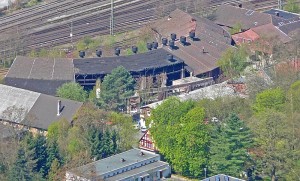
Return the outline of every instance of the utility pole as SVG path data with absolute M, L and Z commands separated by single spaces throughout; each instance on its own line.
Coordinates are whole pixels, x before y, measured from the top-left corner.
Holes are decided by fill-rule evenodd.
M 111 0 L 111 9 L 110 24 L 110 35 L 113 35 L 114 33 L 114 0 Z
M 73 21 L 71 20 L 70 32 L 71 44 L 71 45 L 73 49 Z

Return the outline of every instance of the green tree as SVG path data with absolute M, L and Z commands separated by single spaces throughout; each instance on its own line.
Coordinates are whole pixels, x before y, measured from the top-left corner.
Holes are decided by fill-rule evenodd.
M 278 88 L 274 88 L 276 89 L 269 89 L 262 92 L 256 95 L 256 99 L 253 108 L 256 113 L 260 113 L 266 110 L 267 109 L 281 110 L 283 108 L 285 101 L 285 95 L 282 89 Z
M 297 81 L 295 82 L 291 85 L 289 90 L 288 91 L 287 95 L 288 101 L 289 101 L 291 106 L 293 107 L 291 108 L 293 112 L 296 112 L 300 110 L 300 81 Z
M 56 159 L 54 159 L 51 165 L 49 173 L 48 178 L 49 181 L 59 181 L 61 180 L 58 175 L 58 174 L 60 167 L 60 162 Z
M 254 145 L 253 144 L 252 135 L 249 129 L 241 119 L 235 114 L 231 114 L 228 118 L 219 125 L 216 125 L 212 135 L 213 135 L 210 144 L 210 149 L 209 172 L 213 175 L 217 174 L 222 173 L 238 177 L 245 168 L 246 162 L 250 160 L 247 149 Z
M 289 161 L 293 156 L 293 152 L 289 142 L 290 132 L 287 122 L 287 118 L 284 114 L 273 109 L 265 109 L 262 113 L 252 118 L 250 124 L 249 124 L 253 131 L 255 136 L 256 148 L 256 153 L 254 157 L 257 163 L 258 170 L 265 173 L 270 176 L 272 181 L 275 181 L 276 177 L 278 176 L 282 177 L 286 172 L 289 165 Z
M 134 80 L 130 74 L 124 67 L 120 66 L 112 70 L 111 74 L 106 75 L 101 85 L 101 91 L 100 95 L 101 101 L 101 107 L 103 107 L 107 109 L 119 111 L 123 109 L 124 110 L 125 109 L 126 99 L 134 94 L 134 84 L 135 84 Z
M 242 31 L 242 24 L 240 23 L 235 23 L 231 29 L 229 31 L 231 35 L 238 33 Z
M 19 180 L 22 181 L 28 181 L 32 180 L 32 174 L 31 169 L 32 168 L 28 167 L 28 161 L 26 157 L 24 149 L 20 148 L 18 151 L 16 160 L 11 169 L 9 173 L 9 177 L 8 180 L 11 181 Z
M 57 96 L 67 99 L 83 102 L 87 99 L 87 93 L 79 84 L 71 82 L 70 82 L 62 85 L 62 86 L 58 88 L 56 92 Z
M 108 118 L 113 124 L 115 128 L 113 132 L 112 131 L 111 139 L 113 140 L 117 139 L 118 145 L 118 149 L 121 151 L 125 151 L 133 147 L 133 146 L 137 146 L 136 143 L 138 142 L 138 138 L 136 136 L 137 132 L 132 125 L 133 125 L 133 122 L 132 117 L 123 114 L 117 113 L 111 113 Z M 116 145 L 112 145 L 112 147 L 116 148 Z
M 300 13 L 300 9 L 299 2 L 296 1 L 298 0 L 288 0 L 285 6 L 284 5 L 284 10 L 287 11 L 295 13 Z
M 207 161 L 207 149 L 209 138 L 209 126 L 204 123 L 204 109 L 201 107 L 195 107 L 195 103 L 191 101 L 180 102 L 177 98 L 170 98 L 161 105 L 152 111 L 151 117 L 149 119 L 153 121 L 153 124 L 150 130 L 156 145 L 159 149 L 161 154 L 171 163 L 172 167 L 175 171 L 187 176 L 197 177 L 203 174 L 202 171 Z
M 220 59 L 219 59 L 217 63 L 221 68 L 225 75 L 230 77 L 231 78 L 235 78 L 233 77 L 239 76 L 246 67 L 248 65 L 247 60 L 248 55 L 247 50 L 245 46 L 240 46 L 236 49 L 232 48 L 228 48 L 222 55 Z

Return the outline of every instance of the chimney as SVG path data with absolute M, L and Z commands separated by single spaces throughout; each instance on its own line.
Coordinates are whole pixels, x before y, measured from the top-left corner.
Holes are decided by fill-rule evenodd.
M 121 162 L 125 162 L 126 160 L 123 158 L 121 158 Z
M 205 53 L 204 45 L 202 49 L 203 50 L 202 53 Z
M 241 3 L 237 5 L 239 6 L 237 7 L 242 8 L 242 4 Z
M 279 12 L 277 11 L 276 10 L 275 14 L 278 18 L 279 16 Z
M 57 107 L 57 115 L 58 117 L 61 113 L 61 100 L 58 100 Z

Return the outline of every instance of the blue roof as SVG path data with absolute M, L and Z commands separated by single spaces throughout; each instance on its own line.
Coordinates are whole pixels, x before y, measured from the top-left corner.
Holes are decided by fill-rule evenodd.
M 290 19 L 296 18 L 300 16 L 300 15 L 298 15 L 294 13 L 288 12 L 283 10 L 275 9 L 270 9 L 270 10 L 263 12 L 265 13 L 276 16 L 276 12 L 280 13 L 279 14 L 279 17 L 287 20 Z

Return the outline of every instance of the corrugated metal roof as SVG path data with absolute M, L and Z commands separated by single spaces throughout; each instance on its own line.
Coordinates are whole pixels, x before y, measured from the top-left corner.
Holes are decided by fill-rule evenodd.
M 74 78 L 74 71 L 72 59 L 60 58 L 34 58 L 21 56 L 17 56 L 12 65 L 6 77 L 17 78 L 31 79 L 50 80 L 73 80 Z

